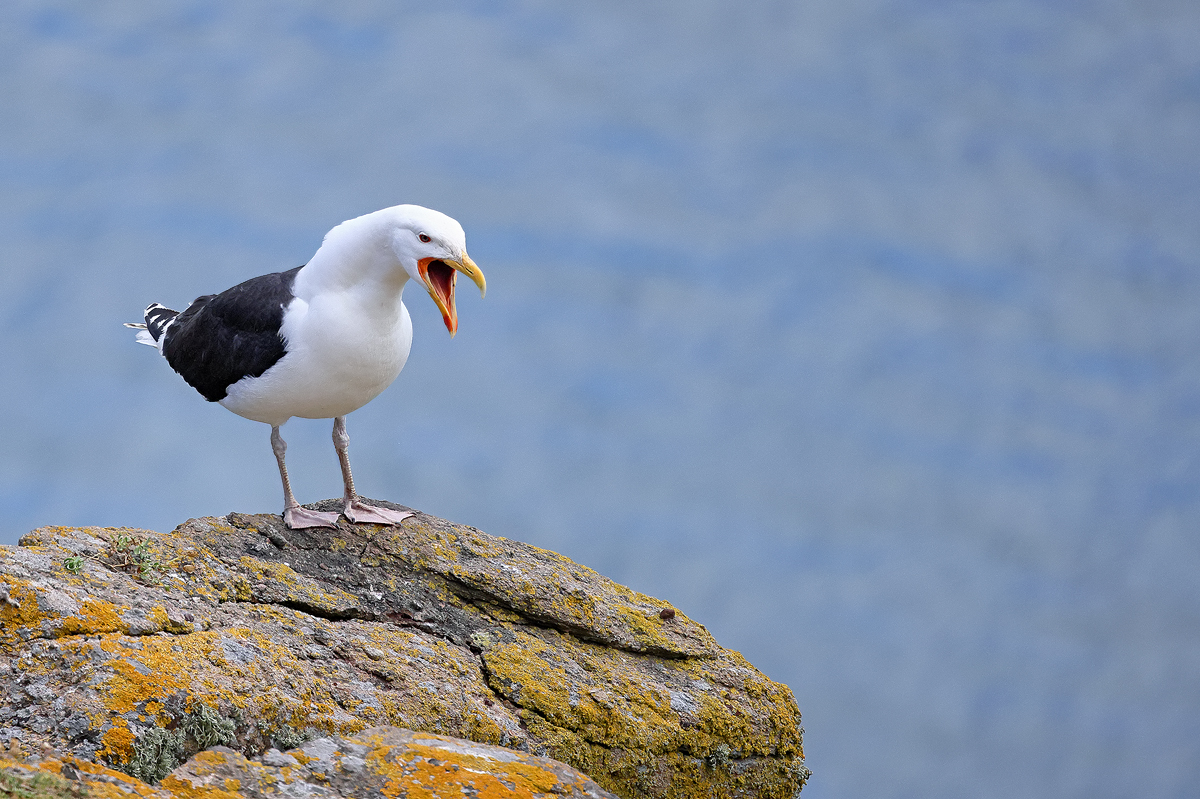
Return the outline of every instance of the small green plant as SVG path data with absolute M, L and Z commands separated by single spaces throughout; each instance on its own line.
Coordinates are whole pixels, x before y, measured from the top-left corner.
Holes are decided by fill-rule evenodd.
M 139 577 L 145 578 L 153 572 L 159 572 L 163 568 L 162 564 L 156 555 L 150 551 L 148 541 L 144 539 L 133 547 L 132 553 L 133 559 L 137 567 L 136 571 Z
M 15 770 L 0 771 L 0 799 L 63 799 L 86 796 L 86 791 L 84 783 L 64 779 L 48 772 L 40 771 L 27 775 Z
M 133 750 L 133 756 L 130 762 L 120 767 L 127 774 L 146 783 L 156 784 L 173 770 L 184 758 L 184 734 L 180 731 L 172 731 L 159 727 L 151 727 L 135 739 Z
M 84 559 L 82 556 L 77 555 L 66 558 L 64 561 L 64 567 L 69 573 L 80 574 L 82 571 Z
M 218 745 L 231 745 L 236 743 L 236 723 L 233 719 L 223 716 L 216 710 L 203 703 L 199 703 L 183 717 L 181 728 L 195 743 L 197 750 L 205 750 Z
M 128 535 L 122 534 L 109 541 L 104 561 L 113 567 L 132 574 L 143 582 L 157 583 L 159 573 L 165 570 L 166 566 L 150 548 L 150 541 L 146 538 L 136 539 Z

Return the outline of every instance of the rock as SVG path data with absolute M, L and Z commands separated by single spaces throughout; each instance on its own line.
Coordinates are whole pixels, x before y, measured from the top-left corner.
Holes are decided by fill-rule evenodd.
M 238 756 L 293 750 L 306 739 L 344 741 L 368 728 L 388 725 L 513 749 L 567 763 L 621 797 L 793 797 L 806 780 L 799 713 L 788 687 L 772 682 L 676 608 L 623 587 L 557 554 L 418 513 L 396 528 L 341 523 L 337 529 L 288 531 L 276 515 L 235 514 L 187 521 L 169 535 L 123 528 L 41 528 L 23 537 L 19 547 L 0 547 L 0 673 L 0 727 L 84 761 L 89 758 L 150 780 L 160 779 L 195 751 L 225 746 L 224 769 Z M 263 760 L 254 769 L 292 768 Z

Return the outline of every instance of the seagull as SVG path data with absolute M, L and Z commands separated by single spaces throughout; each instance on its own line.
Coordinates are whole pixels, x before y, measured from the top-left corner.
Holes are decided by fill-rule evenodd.
M 125 323 L 137 331 L 137 342 L 156 347 L 167 363 L 209 402 L 216 402 L 242 417 L 268 424 L 284 492 L 283 522 L 291 529 L 335 526 L 340 513 L 314 511 L 300 506 L 293 495 L 285 463 L 286 445 L 279 428 L 291 418 L 333 419 L 333 441 L 345 483 L 342 514 L 350 521 L 395 525 L 412 514 L 366 503 L 355 491 L 348 454 L 346 415 L 370 402 L 398 377 L 411 350 L 412 322 L 401 296 L 410 278 L 423 286 L 436 304 L 452 338 L 457 330 L 455 284 L 459 271 L 471 279 L 485 296 L 486 278 L 467 253 L 462 225 L 443 213 L 415 205 L 398 205 L 345 221 L 327 233 L 320 248 L 305 266 L 256 277 L 218 294 L 198 297 L 181 313 L 154 302 L 145 310 L 143 323 Z

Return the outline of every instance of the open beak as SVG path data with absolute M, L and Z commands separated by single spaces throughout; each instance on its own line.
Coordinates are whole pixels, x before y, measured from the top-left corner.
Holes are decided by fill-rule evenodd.
M 419 272 L 429 292 L 442 314 L 444 322 L 451 336 L 455 335 L 457 328 L 457 315 L 454 294 L 457 272 L 461 272 L 466 275 L 480 288 L 482 298 L 486 293 L 486 280 L 479 268 L 464 251 L 461 260 L 425 258 L 418 261 Z

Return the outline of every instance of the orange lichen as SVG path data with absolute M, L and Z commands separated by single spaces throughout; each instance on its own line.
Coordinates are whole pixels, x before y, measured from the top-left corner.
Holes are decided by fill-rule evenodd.
M 147 721 L 152 721 L 161 726 L 168 726 L 172 720 L 172 716 L 166 712 L 165 706 L 162 702 L 151 700 L 146 702 L 143 709 L 144 717 Z
M 379 792 L 389 799 L 404 797 L 426 797 L 430 799 L 456 799 L 468 792 L 482 799 L 533 799 L 550 795 L 562 786 L 559 776 L 540 762 L 530 762 L 527 755 L 501 759 L 460 751 L 456 748 L 446 746 L 447 741 L 425 736 L 414 736 L 402 749 L 386 744 L 382 735 L 371 735 L 355 739 L 369 746 L 365 759 L 367 771 L 384 778 Z M 578 777 L 577 784 L 581 786 L 585 779 Z
M 168 775 L 160 782 L 160 786 L 177 799 L 241 799 L 241 795 L 236 792 L 214 786 L 205 785 L 197 786 L 186 780 L 177 778 L 172 775 Z
M 0 643 L 6 651 L 15 652 L 15 647 L 22 643 L 23 639 L 20 633 L 31 628 L 38 627 L 43 617 L 38 605 L 36 591 L 24 581 L 13 577 L 3 576 L 0 581 L 6 589 L 10 601 L 0 601 Z
M 123 719 L 118 718 L 113 720 L 113 726 L 108 729 L 101 738 L 103 746 L 96 754 L 112 763 L 126 763 L 132 758 L 135 741 L 135 736 Z
M 76 615 L 63 619 L 59 628 L 62 635 L 88 635 L 127 631 L 128 625 L 118 616 L 125 608 L 103 600 L 87 599 L 82 604 Z
M 108 664 L 114 673 L 102 686 L 105 697 L 105 706 L 115 714 L 127 713 L 152 700 L 161 701 L 188 687 L 189 683 L 183 663 L 167 648 L 152 640 L 140 651 L 129 652 L 123 657 L 112 659 Z

